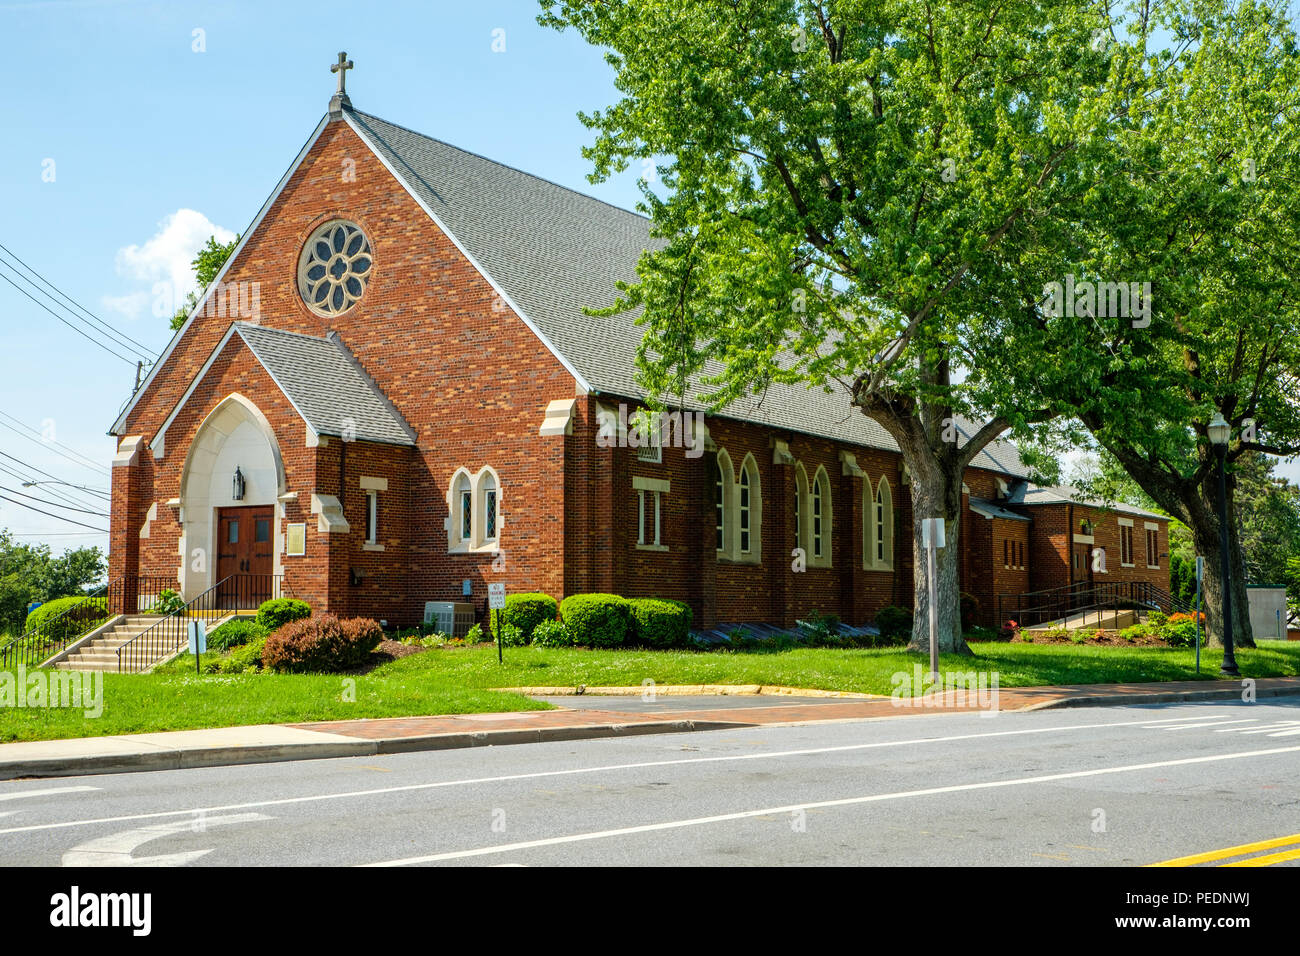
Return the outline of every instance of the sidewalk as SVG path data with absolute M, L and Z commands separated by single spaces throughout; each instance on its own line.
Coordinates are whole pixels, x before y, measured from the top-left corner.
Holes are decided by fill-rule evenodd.
M 374 719 L 253 726 L 0 744 L 0 780 L 215 766 L 625 736 L 879 719 L 987 710 L 976 703 L 924 705 L 865 695 L 824 697 L 790 688 L 772 689 L 781 702 L 748 699 L 742 707 L 728 694 L 666 702 L 658 699 L 702 688 L 658 689 L 651 703 L 635 704 L 643 688 L 583 688 L 580 696 L 560 696 L 577 688 L 528 688 L 560 705 L 559 710 Z M 1192 701 L 1240 701 L 1240 682 L 1199 682 L 1000 688 L 996 708 L 1005 713 L 1069 707 L 1134 705 Z M 1300 695 L 1300 678 L 1267 678 L 1256 681 L 1256 699 Z M 601 691 L 612 694 L 602 706 Z M 744 688 L 751 696 L 762 688 Z

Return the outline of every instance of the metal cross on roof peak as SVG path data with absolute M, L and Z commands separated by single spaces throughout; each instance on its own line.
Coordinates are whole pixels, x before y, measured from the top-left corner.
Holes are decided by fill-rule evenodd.
M 338 61 L 330 66 L 330 71 L 338 74 L 338 86 L 335 94 L 341 96 L 346 96 L 345 79 L 346 70 L 354 68 L 353 62 L 347 58 L 346 52 L 340 52 L 338 55 Z

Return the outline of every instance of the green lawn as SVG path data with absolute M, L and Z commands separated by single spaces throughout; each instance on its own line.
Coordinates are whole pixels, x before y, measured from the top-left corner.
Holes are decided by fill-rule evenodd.
M 498 665 L 493 646 L 436 649 L 389 663 L 355 679 L 355 702 L 345 701 L 346 679 L 336 675 L 192 675 L 182 659 L 170 673 L 147 675 L 106 675 L 102 716 L 88 720 L 81 710 L 0 708 L 0 741 L 45 739 L 265 723 L 373 717 L 543 709 L 548 705 L 490 689 L 505 686 L 639 685 L 648 678 L 660 684 L 760 684 L 890 694 L 892 674 L 928 664 L 926 656 L 893 649 L 865 650 L 797 649 L 778 651 L 710 652 L 507 648 L 505 666 Z M 976 643 L 974 657 L 943 657 L 940 669 L 997 671 L 1001 687 L 1194 679 L 1192 650 L 1151 647 L 1127 648 L 993 643 Z M 1300 675 L 1300 642 L 1269 641 L 1237 655 L 1244 675 L 1253 677 Z M 1202 653 L 1202 679 L 1216 679 L 1220 656 L 1209 650 Z

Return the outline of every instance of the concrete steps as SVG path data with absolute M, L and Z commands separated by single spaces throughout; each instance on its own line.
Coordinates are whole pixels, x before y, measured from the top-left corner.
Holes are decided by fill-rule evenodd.
M 111 629 L 79 647 L 65 658 L 53 665 L 55 669 L 79 671 L 118 671 L 117 650 L 134 638 L 147 630 L 163 618 L 159 615 L 133 615 L 126 618 Z M 159 661 L 172 652 L 168 651 L 158 654 Z

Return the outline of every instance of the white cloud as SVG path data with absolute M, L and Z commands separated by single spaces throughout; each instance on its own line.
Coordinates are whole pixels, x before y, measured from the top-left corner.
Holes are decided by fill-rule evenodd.
M 195 287 L 191 262 L 210 236 L 215 236 L 219 242 L 226 243 L 234 239 L 235 233 L 213 223 L 203 214 L 191 209 L 181 209 L 160 221 L 158 232 L 141 245 L 132 244 L 119 249 L 116 258 L 116 271 L 123 277 L 153 283 L 160 281 L 169 282 L 177 302 Z M 108 308 L 143 308 L 150 296 L 145 292 L 112 299 L 104 299 Z
M 143 292 L 138 292 L 120 296 L 102 296 L 100 301 L 105 310 L 117 313 L 132 321 L 139 319 L 144 315 L 149 306 L 151 297 L 149 293 Z

